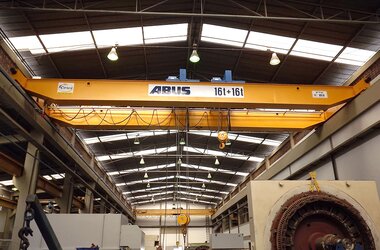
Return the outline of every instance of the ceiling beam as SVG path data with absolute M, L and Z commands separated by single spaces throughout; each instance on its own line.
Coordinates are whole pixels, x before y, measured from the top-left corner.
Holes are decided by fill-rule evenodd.
M 59 8 L 45 7 L 32 7 L 12 6 L 4 4 L 0 5 L 0 9 L 4 9 L 26 11 L 36 11 L 41 12 L 45 11 L 52 12 L 81 13 L 102 13 L 109 14 L 145 16 L 189 17 L 208 17 L 213 18 L 236 19 L 252 19 L 265 20 L 282 21 L 307 22 L 330 23 L 353 24 L 380 24 L 379 14 L 375 13 L 363 13 L 359 19 L 353 19 L 345 15 L 342 17 L 337 18 L 315 17 L 297 17 L 287 16 L 253 15 L 247 15 L 215 13 L 211 13 L 169 12 L 163 12 L 147 11 L 141 12 L 136 9 L 135 11 L 122 10 L 88 9 Z M 270 14 L 270 9 L 266 12 Z

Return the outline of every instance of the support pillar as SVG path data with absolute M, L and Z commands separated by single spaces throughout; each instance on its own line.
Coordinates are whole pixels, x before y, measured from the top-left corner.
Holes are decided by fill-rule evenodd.
M 101 199 L 100 202 L 100 213 L 102 214 L 106 213 L 106 209 L 105 200 Z
M 63 187 L 62 197 L 59 199 L 57 199 L 57 202 L 60 207 L 60 213 L 70 213 L 71 211 L 72 204 L 73 198 L 73 189 L 74 191 L 73 184 L 73 180 L 72 176 L 68 173 L 66 171 L 65 176 Z
M 92 190 L 88 188 L 86 188 L 85 198 L 84 201 L 85 205 L 84 209 L 81 210 L 82 213 L 93 213 L 94 200 L 94 196 Z M 90 184 L 92 188 L 95 188 L 95 183 L 92 183 Z
M 20 240 L 18 236 L 18 231 L 23 227 L 24 223 L 24 215 L 26 207 L 26 199 L 29 194 L 36 194 L 37 181 L 39 172 L 39 151 L 36 146 L 29 142 L 27 148 L 27 152 L 24 164 L 24 169 L 22 175 L 18 177 L 13 176 L 13 182 L 16 187 L 19 191 L 19 197 L 17 205 L 16 212 L 12 234 L 11 250 L 20 250 Z M 43 135 L 32 130 L 32 135 L 36 140 L 38 142 L 42 144 L 43 142 Z

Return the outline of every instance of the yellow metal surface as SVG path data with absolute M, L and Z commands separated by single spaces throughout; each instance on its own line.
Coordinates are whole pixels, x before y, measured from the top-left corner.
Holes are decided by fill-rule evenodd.
M 135 210 L 136 216 L 156 216 L 175 215 L 179 215 L 181 214 L 185 211 L 181 209 L 137 209 Z M 194 216 L 210 216 L 214 213 L 214 209 L 188 209 L 184 212 L 189 215 Z
M 188 215 L 184 214 L 180 214 L 179 216 L 178 214 L 177 221 L 180 226 L 182 226 L 186 227 L 190 222 L 190 217 Z
M 362 80 L 354 86 L 334 86 L 318 85 L 284 84 L 221 83 L 205 82 L 192 83 L 186 82 L 147 81 L 103 80 L 55 79 L 27 79 L 19 72 L 12 76 L 32 95 L 45 99 L 49 103 L 53 103 L 63 105 L 93 105 L 130 106 L 159 107 L 196 107 L 219 108 L 282 108 L 293 109 L 297 108 L 308 109 L 325 110 L 331 107 L 349 100 L 368 87 L 369 85 Z M 230 87 L 232 86 L 244 88 L 244 98 L 210 97 L 195 97 L 179 95 L 161 96 L 149 95 L 148 90 L 149 84 L 184 86 L 201 86 Z M 58 84 L 70 84 L 72 91 L 58 92 Z M 323 97 L 312 96 L 314 92 L 323 93 Z
M 193 129 L 209 129 L 213 130 L 226 129 L 237 131 L 241 131 L 253 129 L 267 131 L 274 130 L 299 130 L 312 127 L 327 120 L 334 112 L 336 108 L 323 112 L 294 112 L 290 111 L 276 112 L 241 110 L 220 111 L 201 109 L 163 109 L 141 108 L 137 109 L 129 108 L 71 108 L 54 106 L 45 110 L 46 114 L 63 125 L 86 129 L 137 129 L 141 130 L 146 129 L 182 129 L 186 128 Z

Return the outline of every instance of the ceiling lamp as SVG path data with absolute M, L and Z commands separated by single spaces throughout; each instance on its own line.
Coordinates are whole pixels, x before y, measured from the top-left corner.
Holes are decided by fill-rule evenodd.
M 206 187 L 205 183 L 202 183 L 202 188 L 205 188 Z
M 231 145 L 231 141 L 229 140 L 227 140 L 225 144 L 226 146 L 230 146 Z
M 196 197 L 196 201 L 198 201 L 198 197 Z
M 279 58 L 275 52 L 273 52 L 270 60 L 270 65 L 274 65 L 273 66 L 277 65 L 281 62 Z
M 177 162 L 178 165 L 181 165 L 182 163 L 182 161 L 180 157 Z
M 150 188 L 150 183 L 148 181 L 147 185 L 147 188 Z
M 149 177 L 147 171 L 145 171 L 144 178 L 148 178 Z
M 134 140 L 134 145 L 139 145 L 140 143 L 139 138 L 137 136 L 139 135 L 137 135 Z
M 145 163 L 143 156 L 141 156 L 140 163 L 140 165 L 144 165 Z
M 152 196 L 151 201 L 154 201 L 154 196 Z
M 111 51 L 108 53 L 107 58 L 112 61 L 114 61 L 118 60 L 118 57 L 116 49 L 117 49 L 117 43 L 116 45 L 112 47 Z
M 180 140 L 179 144 L 183 146 L 184 145 L 186 145 L 185 139 L 182 137 Z
M 209 171 L 207 178 L 210 179 L 212 178 L 211 173 Z
M 220 163 L 217 157 L 215 155 L 215 163 L 213 164 L 217 165 L 220 165 Z
M 193 49 L 192 53 L 189 59 L 191 61 L 189 62 L 196 63 L 200 61 L 200 58 L 197 52 L 197 49 Z M 196 44 L 194 44 L 193 47 L 196 48 Z

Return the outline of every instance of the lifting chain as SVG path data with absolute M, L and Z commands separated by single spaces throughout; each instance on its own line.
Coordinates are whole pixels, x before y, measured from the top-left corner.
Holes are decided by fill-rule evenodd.
M 26 237 L 30 235 L 33 236 L 33 231 L 30 227 L 30 223 L 34 218 L 34 211 L 30 203 L 28 203 L 24 214 L 24 227 L 19 230 L 18 235 L 21 240 L 20 246 L 20 250 L 27 250 L 30 244 L 28 238 Z

